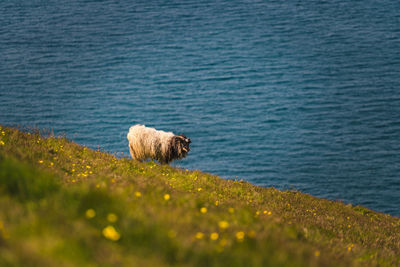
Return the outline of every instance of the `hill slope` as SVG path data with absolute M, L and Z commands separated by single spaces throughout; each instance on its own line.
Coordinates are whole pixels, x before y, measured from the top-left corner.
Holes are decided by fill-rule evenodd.
M 230 181 L 199 171 L 182 170 L 151 162 L 141 163 L 84 147 L 59 137 L 44 137 L 37 133 L 25 133 L 18 130 L 0 126 L 0 266 L 7 266 L 90 266 L 96 265 L 139 266 L 352 266 L 369 266 L 380 265 L 395 266 L 400 264 L 400 218 L 375 212 L 365 208 L 317 198 L 297 192 L 258 187 L 242 181 Z

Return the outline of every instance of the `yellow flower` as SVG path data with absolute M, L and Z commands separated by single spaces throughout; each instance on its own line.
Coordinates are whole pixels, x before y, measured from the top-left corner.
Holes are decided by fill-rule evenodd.
M 201 232 L 197 232 L 195 236 L 196 239 L 202 239 L 204 236 L 205 235 Z
M 141 197 L 141 192 L 137 192 L 139 191 L 135 192 L 135 196 L 137 197 Z
M 201 190 L 202 192 L 202 188 L 201 188 L 196 189 L 200 192 Z
M 45 161 L 42 160 L 37 161 L 41 164 Z
M 170 195 L 169 194 L 165 194 L 164 196 L 164 200 L 168 201 L 170 199 Z
M 52 162 L 50 162 L 50 166 L 53 166 L 55 164 Z
M 4 146 L 5 145 L 4 141 L 0 140 L 0 145 Z
M 213 240 L 217 240 L 219 238 L 219 234 L 215 232 L 214 232 L 210 234 L 210 239 Z
M 245 233 L 241 231 L 236 233 L 236 238 L 239 242 L 243 241 L 245 234 Z
M 268 211 L 268 215 L 271 215 L 272 214 L 271 211 Z
M 218 223 L 219 227 L 219 228 L 223 229 L 221 230 L 228 228 L 229 227 L 229 223 L 226 221 L 221 221 Z
M 267 210 L 264 210 L 263 213 L 266 214 L 267 214 Z
M 215 206 L 218 206 L 219 205 L 219 201 L 217 201 L 219 200 L 215 201 Z
M 261 213 L 259 211 L 256 211 L 256 216 L 257 216 Z
M 202 207 L 200 210 L 200 212 L 204 214 L 207 213 L 207 208 L 206 207 Z
M 118 220 L 118 216 L 117 215 L 113 213 L 109 213 L 107 216 L 107 220 L 112 223 L 116 222 Z
M 86 218 L 90 219 L 96 216 L 96 212 L 92 209 L 87 209 L 89 210 L 86 210 L 85 214 Z
M 109 239 L 113 241 L 116 241 L 120 239 L 120 235 L 115 229 L 113 226 L 109 225 L 110 226 L 105 227 L 102 232 L 105 238 Z

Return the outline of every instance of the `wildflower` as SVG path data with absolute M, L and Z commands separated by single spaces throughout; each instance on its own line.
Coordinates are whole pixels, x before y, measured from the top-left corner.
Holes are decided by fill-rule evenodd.
M 218 206 L 219 205 L 219 201 L 217 201 L 219 200 L 215 201 L 215 206 Z
M 195 236 L 196 239 L 202 239 L 204 236 L 205 235 L 201 232 L 197 232 Z
M 92 167 L 88 165 L 87 164 L 86 168 L 89 169 Z
M 3 146 L 5 145 L 5 142 L 1 140 L 0 141 L 0 145 Z
M 267 211 L 269 212 L 266 214 L 271 215 L 272 214 L 271 211 Z
M 202 207 L 200 210 L 200 212 L 204 214 L 207 213 L 207 208 L 206 207 Z
M 141 192 L 137 192 L 139 191 L 135 192 L 135 196 L 137 197 L 141 197 Z
M 120 235 L 115 229 L 113 226 L 109 225 L 110 226 L 105 227 L 102 232 L 105 238 L 109 239 L 113 241 L 116 241 L 120 239 Z
M 259 211 L 256 211 L 256 216 L 257 216 L 261 213 Z
M 243 241 L 245 234 L 245 233 L 241 231 L 236 233 L 236 238 L 239 242 Z
M 219 234 L 215 232 L 214 232 L 210 234 L 210 239 L 213 240 L 217 240 L 219 238 Z
M 86 218 L 90 219 L 96 216 L 96 213 L 94 209 L 90 209 L 86 210 L 85 214 Z
M 228 211 L 230 213 L 234 213 L 234 209 L 233 208 L 229 208 Z
M 2 130 L 2 135 L 5 136 L 5 132 L 3 131 Z
M 202 192 L 202 188 L 201 188 L 196 189 L 200 192 L 201 190 Z
M 320 251 L 318 250 L 316 250 L 314 254 L 317 258 L 318 257 L 320 256 Z
M 53 166 L 55 164 L 52 162 L 50 162 L 50 166 Z
M 42 160 L 37 161 L 41 164 L 45 161 Z
M 264 210 L 263 213 L 266 214 L 267 214 L 267 210 Z
M 169 194 L 165 194 L 164 196 L 164 200 L 168 201 L 170 199 L 170 195 Z
M 223 230 L 229 227 L 229 223 L 226 221 L 220 221 L 218 224 L 220 229 L 221 228 Z
M 116 222 L 118 220 L 118 216 L 117 215 L 113 213 L 109 213 L 107 216 L 107 220 L 112 223 Z

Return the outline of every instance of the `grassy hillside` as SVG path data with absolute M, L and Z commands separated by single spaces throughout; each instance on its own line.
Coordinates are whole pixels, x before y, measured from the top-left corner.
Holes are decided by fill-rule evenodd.
M 36 133 L 27 133 L 1 126 L 0 131 L 0 266 L 212 266 L 400 266 L 400 219 L 364 208 L 326 200 L 297 192 L 258 187 L 242 181 L 228 181 L 200 171 L 181 170 L 152 162 L 140 163 L 125 158 L 119 159 L 110 154 L 90 149 L 58 137 L 44 137 Z

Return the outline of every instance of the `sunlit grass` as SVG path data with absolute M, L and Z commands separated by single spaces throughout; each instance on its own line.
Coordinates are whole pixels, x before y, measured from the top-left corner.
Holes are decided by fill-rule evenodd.
M 67 265 L 76 266 L 95 265 L 140 266 L 186 265 L 207 266 L 371 266 L 379 265 L 394 266 L 400 265 L 400 219 L 361 207 L 316 198 L 299 192 L 257 187 L 240 180 L 225 180 L 197 170 L 182 170 L 152 162 L 140 163 L 121 157 L 80 146 L 61 137 L 46 137 L 36 132 L 27 133 L 1 126 L 0 131 L 0 266 L 52 266 Z

